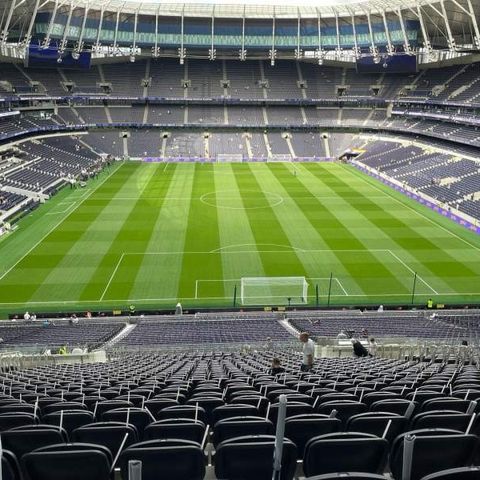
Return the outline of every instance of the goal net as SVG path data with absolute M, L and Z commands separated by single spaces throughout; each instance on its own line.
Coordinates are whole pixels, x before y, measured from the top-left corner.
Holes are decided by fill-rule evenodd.
M 241 277 L 240 298 L 242 305 L 286 305 L 303 304 L 308 302 L 308 284 L 305 277 Z

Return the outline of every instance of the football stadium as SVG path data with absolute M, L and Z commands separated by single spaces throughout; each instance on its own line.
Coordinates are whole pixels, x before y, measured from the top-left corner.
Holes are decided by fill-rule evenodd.
M 0 480 L 480 480 L 480 0 L 474 0 L 261 0 L 0 0 Z

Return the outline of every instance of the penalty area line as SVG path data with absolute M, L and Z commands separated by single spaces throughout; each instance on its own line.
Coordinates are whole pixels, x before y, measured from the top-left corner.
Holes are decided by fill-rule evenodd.
M 437 295 L 439 294 L 437 290 L 436 290 L 427 282 L 416 272 L 410 267 L 392 251 L 388 250 L 389 253 L 401 264 L 414 275 L 416 275 L 416 278 L 419 280 L 426 286 L 435 294 Z
M 118 261 L 115 268 L 112 273 L 106 286 L 99 300 L 99 301 L 103 301 L 105 295 L 119 267 L 125 255 L 125 253 L 122 253 L 119 260 Z

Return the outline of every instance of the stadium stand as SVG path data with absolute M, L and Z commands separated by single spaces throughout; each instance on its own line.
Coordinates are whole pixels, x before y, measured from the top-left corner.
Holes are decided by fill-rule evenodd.
M 169 162 L 290 162 L 270 179 L 282 189 L 297 182 L 297 162 L 346 161 L 391 187 L 476 229 L 480 220 L 479 131 L 480 83 L 478 0 L 365 0 L 359 7 L 343 0 L 302 5 L 234 5 L 116 1 L 94 3 L 5 1 L 0 26 L 0 235 L 11 231 L 11 223 L 67 185 L 76 189 L 115 160 L 166 162 L 157 171 L 178 181 L 161 201 L 189 203 L 184 214 L 203 222 L 197 206 L 191 207 L 180 169 L 167 168 Z M 320 310 L 285 307 L 260 311 L 181 314 L 152 317 L 109 300 L 103 305 L 109 318 L 78 318 L 57 310 L 62 319 L 14 320 L 0 324 L 0 479 L 19 480 L 341 480 L 479 480 L 480 312 L 472 309 L 444 310 L 442 304 L 419 310 Z M 79 292 L 78 302 L 101 304 L 125 256 L 127 239 L 118 231 L 121 249 L 104 241 L 105 259 L 94 272 L 100 278 L 111 267 L 103 293 Z M 122 214 L 136 184 L 129 176 L 115 197 L 85 202 L 91 210 L 116 199 Z M 153 181 L 141 186 L 150 198 L 138 198 L 128 217 L 131 236 L 143 204 L 160 201 Z M 315 342 L 315 360 L 309 369 L 297 336 L 306 331 Z M 17 266 L 64 220 L 32 232 L 40 238 L 25 255 L 14 253 Z M 318 202 L 313 181 L 307 192 L 312 199 L 311 227 L 320 205 L 332 221 L 347 224 Z M 367 345 L 373 335 L 380 344 L 361 358 L 353 354 L 352 337 Z M 263 224 L 263 207 L 253 206 L 245 215 L 246 225 Z M 106 214 L 89 234 L 107 236 L 112 221 Z M 63 260 L 71 270 L 82 267 L 80 256 Z M 57 252 L 47 252 L 39 269 L 46 270 Z M 235 186 L 214 174 L 207 182 Z M 83 224 L 74 231 L 65 230 L 65 236 L 85 234 Z M 135 477 L 131 462 L 141 462 L 142 474 Z M 276 374 L 270 370 L 276 356 L 283 371 Z M 191 177 L 192 198 L 202 197 Z M 417 273 L 399 258 L 401 265 L 417 279 Z M 8 299 L 0 311 L 19 306 Z M 13 269 L 5 262 L 0 281 Z M 170 226 L 161 224 L 162 236 Z M 429 291 L 438 292 L 423 280 Z

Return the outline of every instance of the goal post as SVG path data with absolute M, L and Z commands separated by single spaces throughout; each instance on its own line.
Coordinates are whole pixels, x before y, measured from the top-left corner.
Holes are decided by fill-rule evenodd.
M 295 277 L 242 277 L 240 284 L 240 300 L 242 305 L 287 305 L 304 304 L 308 303 L 308 289 L 309 285 L 305 277 L 297 276 Z

